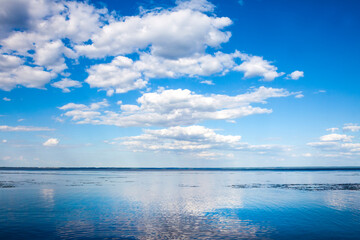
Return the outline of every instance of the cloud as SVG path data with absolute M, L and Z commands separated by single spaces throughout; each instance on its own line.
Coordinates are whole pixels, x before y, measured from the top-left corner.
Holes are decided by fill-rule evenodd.
M 218 47 L 222 43 L 227 42 L 231 36 L 230 32 L 225 32 L 221 30 L 233 23 L 228 17 L 219 17 L 209 16 L 198 10 L 204 10 L 208 9 L 211 4 L 206 1 L 193 1 L 189 2 L 179 1 L 180 5 L 172 9 L 163 9 L 156 11 L 148 11 L 141 15 L 135 16 L 123 17 L 116 21 L 112 21 L 98 32 L 91 36 L 92 43 L 74 46 L 77 52 L 90 58 L 102 58 L 106 56 L 117 56 L 131 53 L 149 48 L 152 55 L 173 59 L 192 56 L 197 53 L 203 53 L 207 47 Z
M 29 18 L 29 14 L 27 11 L 27 1 L 23 0 L 19 1 L 20 0 L 4 0 L 1 2 L 0 21 L 0 37 L 4 37 L 13 29 L 22 29 L 22 30 L 27 28 L 29 24 L 28 22 Z
M 7 101 L 7 102 L 11 101 L 11 99 L 6 97 L 5 98 L 4 96 L 3 101 Z
M 63 43 L 59 40 L 55 40 L 57 41 L 48 42 L 36 47 L 36 51 L 33 58 L 35 63 L 40 66 L 44 66 L 47 70 L 51 70 L 57 73 L 61 72 L 67 68 L 64 57 L 63 58 L 64 47 Z
M 47 140 L 43 143 L 43 147 L 44 146 L 50 147 L 57 146 L 59 142 L 59 140 L 55 138 L 51 138 Z
M 14 88 L 18 85 L 21 85 L 28 88 L 41 88 L 53 78 L 54 74 L 46 71 L 41 67 L 31 67 L 23 65 L 16 68 L 11 69 L 7 71 L 0 72 L 0 89 L 7 91 L 9 91 Z
M 129 58 L 121 56 L 117 56 L 111 63 L 107 64 L 100 64 L 92 66 L 88 71 L 89 75 L 85 81 L 92 87 L 96 87 L 101 88 L 108 91 L 108 95 L 112 95 L 113 92 L 119 93 L 123 93 L 127 92 L 131 90 L 144 88 L 148 82 L 140 78 L 141 74 L 132 68 L 133 61 Z
M 300 93 L 296 95 L 295 94 L 295 98 L 303 98 L 305 96 L 301 93 Z
M 360 156 L 360 143 L 356 143 L 352 142 L 354 138 L 354 136 L 343 134 L 337 134 L 334 133 L 326 135 L 320 137 L 320 141 L 318 142 L 311 142 L 306 145 L 313 147 L 317 149 L 322 153 L 320 156 L 327 157 L 353 157 Z M 336 128 L 330 128 L 333 129 L 338 129 Z
M 263 59 L 263 57 L 257 56 L 253 56 L 243 53 L 238 53 L 238 55 L 243 62 L 239 65 L 235 67 L 234 68 L 235 71 L 240 71 L 244 73 L 244 78 L 258 77 L 262 77 L 264 81 L 272 81 L 277 77 L 281 77 L 284 73 L 282 72 L 278 73 L 277 71 L 277 67 L 273 65 L 268 61 Z
M 216 85 L 210 80 L 204 80 L 199 83 L 210 85 Z
M 320 137 L 320 140 L 323 141 L 352 141 L 353 136 L 349 136 L 344 134 L 337 134 L 334 133 L 326 135 Z
M 68 109 L 77 110 L 99 110 L 97 109 L 105 107 L 109 106 L 109 105 L 106 99 L 103 99 L 103 101 L 90 104 L 90 106 L 87 106 L 83 104 L 78 104 L 70 103 L 65 105 L 61 107 L 59 107 L 59 109 L 64 110 L 70 110 Z
M 286 78 L 286 79 L 297 80 L 301 77 L 304 77 L 304 73 L 303 71 L 299 71 L 297 70 L 293 72 L 292 73 L 287 75 Z
M 334 132 L 339 130 L 339 128 L 330 128 L 326 129 L 326 131 L 330 131 L 334 133 Z
M 121 112 L 106 111 L 94 111 L 94 108 L 81 104 L 70 103 L 59 108 L 66 111 L 64 115 L 70 117 L 79 124 L 98 124 L 113 125 L 122 127 L 135 126 L 166 126 L 191 125 L 204 120 L 228 120 L 235 119 L 250 115 L 257 114 L 272 113 L 271 109 L 250 106 L 254 103 L 265 104 L 267 99 L 272 98 L 289 96 L 294 94 L 282 89 L 260 87 L 244 94 L 233 96 L 212 94 L 208 96 L 197 94 L 186 89 L 167 90 L 161 89 L 157 92 L 146 93 L 137 99 L 138 105 L 124 104 L 120 104 Z
M 304 157 L 310 157 L 314 156 L 310 153 L 305 153 L 301 155 Z
M 23 126 L 14 126 L 0 125 L 0 131 L 6 131 L 11 132 L 22 131 L 26 132 L 31 131 L 53 131 L 54 129 L 49 128 L 45 127 L 41 127 Z
M 110 59 L 111 62 L 91 65 L 87 68 L 88 76 L 86 80 L 90 87 L 104 89 L 109 96 L 115 93 L 122 93 L 146 87 L 149 80 L 153 78 L 171 78 L 205 76 L 216 74 L 223 75 L 231 71 L 239 71 L 244 73 L 244 78 L 259 77 L 266 81 L 271 81 L 285 73 L 278 72 L 276 66 L 259 56 L 253 56 L 236 51 L 229 54 L 219 51 L 213 54 L 208 53 L 209 48 L 212 52 L 230 39 L 231 33 L 225 29 L 233 23 L 228 17 L 218 17 L 213 14 L 215 6 L 206 0 L 176 1 L 176 6 L 168 9 L 160 8 L 141 12 L 138 16 L 121 16 L 115 12 L 109 14 L 107 9 L 99 9 L 87 3 L 72 1 L 31 0 L 27 1 L 16 0 L 12 3 L 8 0 L 0 4 L 7 12 L 0 14 L 0 21 L 8 22 L 5 33 L 0 36 L 0 89 L 9 91 L 18 86 L 30 88 L 43 88 L 50 81 L 62 75 L 67 76 L 66 70 L 70 67 L 80 68 L 84 65 L 76 65 L 80 57 Z M 68 92 L 70 87 L 75 87 L 80 85 L 62 86 L 66 84 L 76 84 L 68 82 L 59 81 L 50 85 L 61 88 L 64 92 Z M 22 6 L 23 10 L 19 10 L 17 6 Z M 127 57 L 130 53 L 133 60 Z
M 356 125 L 358 124 L 354 124 L 348 123 L 350 124 L 345 124 L 345 126 L 343 128 L 344 132 L 345 131 L 357 132 L 360 131 L 360 126 Z
M 4 54 L 0 54 L 0 89 L 8 91 L 19 85 L 26 86 L 24 87 L 40 88 L 52 78 L 54 77 L 54 74 L 46 71 L 41 67 L 33 67 L 22 65 L 24 61 L 22 58 L 15 56 Z
M 106 11 L 102 9 L 97 9 L 92 6 L 85 3 L 70 1 L 31 0 L 27 1 L 18 0 L 10 1 L 6 0 L 0 2 L 0 7 L 3 11 L 0 12 L 0 20 L 2 28 L 0 31 L 0 89 L 9 91 L 19 85 L 29 88 L 43 88 L 45 84 L 68 68 L 64 57 L 71 59 L 78 57 L 71 47 L 88 40 L 93 33 L 98 30 L 104 24 L 99 19 L 106 15 Z M 66 47 L 63 42 L 70 42 Z
M 212 158 L 222 156 L 225 154 L 216 152 L 217 150 L 222 151 L 250 151 L 252 152 L 271 151 L 279 148 L 279 146 L 269 145 L 251 145 L 247 143 L 240 142 L 242 136 L 224 135 L 217 134 L 214 130 L 201 126 L 193 125 L 195 126 L 181 127 L 178 126 L 165 129 L 155 130 L 146 129 L 142 135 L 130 137 L 124 137 L 116 139 L 110 143 L 114 144 L 117 143 L 125 146 L 134 151 L 144 151 L 167 152 L 171 152 L 175 151 L 181 153 L 189 153 L 196 157 L 205 158 Z
M 224 75 L 230 71 L 239 71 L 243 72 L 245 78 L 254 77 L 261 77 L 267 81 L 272 81 L 276 77 L 283 75 L 276 72 L 277 68 L 261 57 L 255 56 L 251 56 L 247 54 L 236 51 L 230 54 L 217 52 L 212 55 L 208 54 L 199 54 L 189 57 L 183 57 L 175 59 L 170 59 L 145 53 L 140 54 L 139 60 L 135 61 L 129 58 L 122 56 L 115 57 L 110 63 L 94 65 L 88 70 L 89 76 L 85 81 L 92 87 L 96 87 L 108 91 L 108 95 L 114 93 L 123 93 L 131 90 L 144 88 L 150 78 L 176 78 L 185 77 L 210 76 L 215 74 Z M 243 61 L 239 66 L 236 62 L 238 60 Z
M 185 9 L 189 9 L 198 11 L 203 12 L 213 12 L 215 7 L 214 5 L 206 0 L 178 0 L 176 1 L 177 7 L 174 9 L 178 9 L 182 10 Z
M 82 86 L 81 82 L 73 80 L 66 78 L 65 78 L 61 80 L 53 83 L 51 85 L 54 87 L 62 89 L 63 92 L 66 93 L 70 92 L 70 88 L 75 87 L 73 88 L 78 88 L 82 87 Z

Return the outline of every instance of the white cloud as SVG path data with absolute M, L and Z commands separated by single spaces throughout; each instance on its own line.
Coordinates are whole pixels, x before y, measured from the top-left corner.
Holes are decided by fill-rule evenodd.
M 208 54 L 202 55 L 198 54 L 190 57 L 186 57 L 174 59 L 169 59 L 153 56 L 148 54 L 144 54 L 140 56 L 140 61 L 134 62 L 134 68 L 135 70 L 143 73 L 145 77 L 150 78 L 157 78 L 161 77 L 176 78 L 183 76 L 187 76 L 191 77 L 196 76 L 209 76 L 213 74 L 224 74 L 230 70 L 235 66 L 234 58 L 238 58 L 237 57 L 238 52 L 230 54 L 226 54 L 221 52 L 217 52 L 213 55 Z
M 321 152 L 320 156 L 327 157 L 356 157 L 360 156 L 360 143 L 353 143 L 354 136 L 343 134 L 337 134 L 333 133 L 331 134 L 325 135 L 321 137 L 319 142 L 311 142 L 306 145 L 313 147 L 317 149 Z M 339 130 L 336 128 L 330 128 L 330 130 L 334 129 Z
M 46 43 L 36 47 L 36 51 L 34 55 L 34 60 L 37 65 L 46 67 L 48 70 L 52 70 L 55 72 L 61 72 L 65 69 L 67 68 L 64 57 L 63 58 L 62 54 L 64 51 L 64 47 L 63 43 L 59 40 L 55 41 Z
M 304 157 L 310 157 L 314 156 L 310 153 L 305 153 L 301 155 Z
M 110 91 L 108 95 L 112 94 L 111 90 L 115 90 L 116 93 L 123 93 L 127 92 L 131 90 L 144 88 L 148 82 L 140 78 L 142 74 L 136 71 L 131 68 L 133 62 L 130 58 L 119 56 L 114 59 L 111 63 L 107 64 L 100 64 L 92 66 L 88 71 L 89 75 L 85 81 L 92 87 L 96 87 L 101 88 L 105 90 Z
M 210 85 L 216 85 L 210 80 L 204 80 L 199 83 Z
M 103 101 L 90 104 L 90 106 L 87 106 L 83 104 L 78 104 L 70 103 L 65 105 L 61 107 L 59 107 L 59 109 L 64 110 L 74 109 L 77 110 L 98 110 L 100 108 L 109 106 L 109 105 L 106 99 L 103 99 Z
M 242 136 L 226 135 L 217 134 L 213 129 L 206 128 L 202 126 L 198 126 L 183 127 L 171 127 L 166 129 L 154 130 L 149 130 L 151 129 L 144 130 L 144 134 L 138 136 L 117 138 L 111 144 L 118 143 L 125 146 L 134 151 L 154 151 L 158 152 L 165 151 L 165 152 L 174 151 L 182 153 L 190 153 L 194 156 L 204 158 L 212 158 L 222 156 L 225 154 L 217 152 L 217 150 L 224 151 L 271 151 L 279 148 L 279 146 L 269 145 L 251 145 L 247 143 L 240 142 Z
M 16 68 L 22 64 L 23 62 L 24 61 L 20 58 L 19 57 L 5 54 L 0 54 L 0 71 L 7 71 Z
M 320 137 L 320 140 L 323 141 L 331 142 L 332 141 L 352 141 L 353 136 L 351 136 L 343 134 L 337 134 L 334 133 L 326 135 Z
M 52 73 L 46 71 L 41 67 L 31 67 L 23 65 L 16 68 L 12 69 L 8 71 L 0 72 L 0 89 L 7 91 L 9 91 L 19 85 L 29 88 L 41 88 L 52 79 L 55 75 Z
M 245 78 L 254 77 L 260 77 L 266 81 L 271 81 L 284 74 L 277 71 L 277 67 L 261 57 L 237 52 L 230 54 L 219 52 L 212 54 L 207 53 L 208 48 L 217 49 L 231 37 L 231 33 L 223 30 L 233 22 L 227 17 L 218 17 L 213 14 L 214 5 L 205 0 L 177 1 L 175 7 L 167 9 L 159 8 L 142 12 L 135 16 L 121 16 L 114 12 L 109 14 L 107 9 L 98 9 L 87 3 L 72 1 L 28 0 L 30 1 L 14 0 L 14 4 L 4 0 L 0 4 L 6 11 L 0 20 L 10 24 L 4 24 L 6 33 L 0 35 L 0 89 L 9 91 L 19 85 L 30 88 L 42 88 L 52 79 L 56 78 L 60 74 L 66 76 L 67 64 L 77 63 L 79 57 L 98 58 L 113 56 L 112 62 L 90 66 L 87 71 L 89 75 L 86 81 L 90 86 L 106 90 L 109 96 L 115 93 L 122 93 L 132 90 L 144 88 L 151 78 L 170 78 L 202 76 L 209 76 L 215 74 L 225 74 L 230 71 L 238 71 L 243 72 Z M 62 88 L 66 93 L 70 90 L 67 86 L 63 87 L 64 82 L 60 81 L 51 85 Z M 133 61 L 125 55 L 134 53 L 139 56 L 139 60 Z M 234 60 L 242 62 L 239 66 Z M 20 5 L 22 10 L 18 9 Z M 70 85 L 74 87 L 79 85 Z
M 300 93 L 296 95 L 295 94 L 295 98 L 303 98 L 305 96 L 301 93 Z
M 2 143 L 7 143 L 7 141 L 8 140 L 4 139 L 3 138 Z
M 92 87 L 97 87 L 107 91 L 110 96 L 113 92 L 122 93 L 136 89 L 144 88 L 150 78 L 177 78 L 185 76 L 189 77 L 202 76 L 210 76 L 214 74 L 218 74 L 223 75 L 230 71 L 239 71 L 244 72 L 244 77 L 262 77 L 265 81 L 270 81 L 283 74 L 276 72 L 277 68 L 261 57 L 253 56 L 236 51 L 230 54 L 218 52 L 212 55 L 208 54 L 196 54 L 190 57 L 182 57 L 175 59 L 170 59 L 149 54 L 144 53 L 140 55 L 140 59 L 136 61 L 126 57 L 122 56 L 115 57 L 111 63 L 94 65 L 88 70 L 89 76 L 86 81 Z M 239 65 L 234 61 L 238 59 L 244 62 Z
M 218 73 L 225 73 L 235 65 L 233 59 L 236 55 L 232 54 L 226 54 L 219 52 L 214 55 L 199 55 L 190 57 L 175 59 L 168 59 L 147 54 L 143 54 L 140 56 L 140 60 L 134 62 L 132 59 L 121 56 L 114 58 L 111 63 L 94 65 L 88 70 L 89 76 L 85 81 L 92 87 L 97 87 L 107 91 L 110 96 L 113 92 L 119 93 L 123 93 L 131 90 L 145 88 L 149 78 L 161 78 L 165 77 L 170 78 L 177 78 L 183 76 L 187 76 L 191 77 L 196 76 L 207 76 Z
M 5 98 L 4 96 L 3 101 L 7 101 L 7 102 L 11 101 L 11 99 L 6 97 Z
M 81 43 L 88 40 L 93 33 L 99 30 L 103 23 L 99 19 L 106 14 L 106 10 L 101 9 L 97 9 L 92 6 L 85 3 L 69 1 L 31 0 L 27 1 L 17 0 L 11 1 L 6 0 L 0 2 L 0 8 L 4 9 L 0 15 L 0 22 L 4 21 L 5 27 L 0 30 L 6 31 L 0 33 L 0 54 L 2 54 L 0 58 L 0 89 L 8 91 L 19 85 L 30 88 L 41 88 L 52 79 L 56 77 L 58 73 L 62 73 L 67 67 L 64 57 L 71 58 L 76 58 L 76 54 L 71 48 L 64 46 L 63 41 L 65 39 L 70 41 L 69 46 Z M 25 59 L 27 59 L 27 64 L 25 64 Z M 12 25 L 11 21 L 15 21 Z
M 345 131 L 357 132 L 360 131 L 360 126 L 356 125 L 358 124 L 353 124 L 349 123 L 351 124 L 345 124 L 345 126 L 343 128 L 344 132 Z
M 188 57 L 198 53 L 203 53 L 207 47 L 217 47 L 222 43 L 227 42 L 231 36 L 230 32 L 223 32 L 222 29 L 232 24 L 232 21 L 226 17 L 217 17 L 209 16 L 199 11 L 199 7 L 194 7 L 198 2 L 197 6 L 203 6 L 203 9 L 211 5 L 205 1 L 193 1 L 188 4 L 183 1 L 179 8 L 169 9 L 163 9 L 159 11 L 150 11 L 138 16 L 124 17 L 116 21 L 112 21 L 91 37 L 92 44 L 74 46 L 79 53 L 91 58 L 101 58 L 107 56 L 115 56 L 127 54 L 148 48 L 150 48 L 151 54 L 167 58 L 173 58 Z M 183 9 L 186 5 L 194 9 Z
M 95 109 L 82 104 L 78 104 L 70 103 L 59 108 L 66 111 L 64 115 L 70 117 L 78 123 L 100 124 L 120 126 L 120 127 L 133 126 L 165 126 L 190 125 L 207 119 L 218 120 L 229 120 L 255 114 L 272 113 L 271 109 L 250 106 L 253 103 L 260 103 L 265 104 L 267 99 L 278 97 L 286 97 L 293 94 L 284 89 L 280 89 L 260 87 L 247 93 L 235 96 L 221 95 L 211 95 L 207 96 L 194 93 L 186 89 L 168 90 L 160 89 L 158 92 L 146 93 L 136 100 L 139 105 L 120 105 L 122 112 L 104 111 L 94 111 Z
M 43 143 L 43 146 L 54 147 L 52 146 L 57 146 L 59 142 L 59 140 L 55 138 L 51 138 L 47 140 Z
M 23 131 L 27 132 L 28 131 L 52 131 L 55 129 L 51 129 L 46 127 L 41 127 L 23 126 L 14 126 L 0 125 L 0 131 L 6 131 L 10 132 Z
M 121 56 L 114 58 L 111 63 L 95 65 L 88 70 L 89 76 L 86 81 L 92 87 L 97 87 L 110 92 L 109 95 L 114 92 L 119 93 L 123 93 L 131 90 L 145 88 L 149 78 L 178 78 L 183 76 L 187 76 L 191 77 L 196 76 L 208 76 L 214 74 L 224 74 L 235 66 L 234 58 L 237 54 L 225 54 L 217 51 L 214 56 L 207 54 L 175 59 L 168 59 L 147 54 L 142 54 L 139 60 L 135 62 L 129 58 Z
M 304 73 L 303 71 L 299 71 L 297 70 L 293 72 L 292 73 L 287 75 L 286 78 L 287 79 L 297 80 L 301 77 L 304 77 Z
M 82 86 L 81 82 L 73 80 L 66 78 L 65 78 L 61 80 L 53 83 L 51 85 L 54 87 L 62 89 L 63 92 L 66 93 L 70 92 L 70 88 L 74 87 L 75 88 L 80 88 Z
M 234 68 L 234 70 L 244 72 L 244 77 L 246 78 L 257 77 L 261 77 L 265 81 L 272 81 L 277 77 L 281 77 L 284 73 L 282 72 L 278 73 L 277 71 L 277 67 L 273 65 L 268 61 L 263 59 L 263 57 L 257 56 L 251 56 L 247 54 L 243 53 L 238 53 L 238 55 L 243 62 L 239 65 Z
M 329 128 L 325 130 L 327 131 L 331 131 L 333 134 L 334 132 L 339 130 L 339 128 Z
M 214 11 L 215 6 L 211 3 L 206 0 L 178 0 L 176 1 L 177 7 L 174 9 L 180 9 L 180 10 L 184 9 L 188 9 L 195 10 L 202 12 L 210 12 Z

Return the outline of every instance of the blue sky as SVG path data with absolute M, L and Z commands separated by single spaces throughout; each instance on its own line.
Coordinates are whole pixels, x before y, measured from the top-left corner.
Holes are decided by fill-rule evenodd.
M 81 1 L 5 0 L 0 3 L 0 147 L 0 166 L 86 166 L 163 167 L 320 166 L 360 166 L 360 80 L 359 63 L 360 21 L 358 1 L 315 1 L 245 0 L 209 1 L 203 0 L 181 1 Z

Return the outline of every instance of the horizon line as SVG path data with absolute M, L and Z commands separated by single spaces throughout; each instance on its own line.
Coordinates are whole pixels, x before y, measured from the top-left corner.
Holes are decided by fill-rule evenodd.
M 294 167 L 207 167 L 146 167 L 0 167 L 0 170 L 55 170 L 64 170 L 62 171 L 71 170 L 79 170 L 94 171 L 98 170 L 131 171 L 172 171 L 170 170 L 177 171 L 275 171 L 273 170 L 282 171 L 320 171 L 343 170 L 360 170 L 360 166 L 296 166 Z

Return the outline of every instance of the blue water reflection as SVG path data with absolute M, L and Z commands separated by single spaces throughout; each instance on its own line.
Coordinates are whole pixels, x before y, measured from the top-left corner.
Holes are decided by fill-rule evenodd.
M 0 178 L 0 231 L 0 239 L 178 239 L 289 239 L 293 238 L 304 239 L 360 239 L 360 191 L 356 188 L 360 182 L 360 172 L 356 171 L 263 171 L 237 171 L 231 172 L 197 171 L 135 171 L 131 172 L 121 171 L 0 171 Z M 352 190 L 334 190 L 338 184 L 355 184 Z M 307 191 L 302 188 L 288 188 L 289 184 L 305 184 Z M 321 190 L 316 189 L 316 184 L 321 184 Z M 273 185 L 285 184 L 278 188 Z M 326 186 L 332 186 L 328 191 Z

